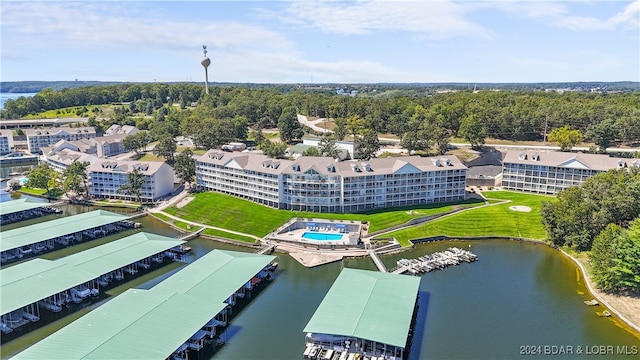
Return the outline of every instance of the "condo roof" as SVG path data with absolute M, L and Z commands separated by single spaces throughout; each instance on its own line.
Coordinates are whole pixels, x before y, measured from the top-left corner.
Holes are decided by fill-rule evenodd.
M 367 161 L 350 161 L 336 162 L 332 157 L 323 157 L 301 156 L 295 160 L 273 159 L 262 154 L 248 153 L 228 153 L 217 150 L 210 150 L 199 158 L 198 161 L 233 168 L 273 174 L 287 174 L 291 175 L 300 174 L 310 171 L 318 174 L 331 176 L 340 175 L 346 177 L 351 177 L 392 174 L 399 173 L 416 173 L 428 171 L 435 171 L 459 169 L 468 169 L 456 156 L 450 155 L 429 158 L 416 156 L 380 158 L 374 158 Z
M 3 202 L 0 208 L 0 215 L 6 215 L 14 213 L 33 209 L 45 206 L 48 204 L 41 201 L 34 200 L 29 198 L 22 198 L 20 199 Z
M 0 251 L 5 251 L 66 235 L 112 223 L 127 219 L 129 217 L 115 213 L 102 210 L 96 210 L 90 212 L 61 218 L 36 224 L 5 231 L 2 232 L 2 240 L 0 243 Z
M 275 256 L 220 250 L 214 250 L 154 287 L 154 289 L 176 291 L 205 298 L 215 302 L 223 302 L 252 278 L 273 260 Z
M 420 282 L 420 278 L 408 276 L 344 268 L 322 301 L 303 331 L 314 333 L 350 336 L 404 348 L 406 343 Z
M 216 303 L 194 296 L 168 291 L 130 289 L 15 356 L 14 359 L 164 359 L 168 357 L 212 318 L 227 306 L 222 303 Z
M 0 314 L 5 314 L 86 282 L 105 274 L 176 246 L 181 245 L 183 241 L 154 234 L 142 232 L 56 260 L 35 259 L 0 270 Z
M 143 175 L 154 175 L 161 167 L 170 167 L 166 163 L 154 161 L 137 161 L 117 160 L 99 159 L 91 164 L 88 169 L 89 172 L 97 172 L 120 173 L 125 174 L 138 168 Z
M 525 151 L 511 150 L 506 153 L 502 163 L 512 163 L 523 164 L 540 165 L 556 167 L 577 168 L 605 171 L 622 167 L 627 167 L 631 166 L 633 159 L 616 158 L 601 154 L 574 153 L 570 152 L 546 151 Z

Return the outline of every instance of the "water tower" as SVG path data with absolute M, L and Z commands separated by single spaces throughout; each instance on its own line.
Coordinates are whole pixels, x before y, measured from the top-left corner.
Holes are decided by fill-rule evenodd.
M 207 46 L 203 44 L 203 48 L 204 58 L 201 62 L 201 63 L 205 70 L 205 90 L 206 94 L 209 94 L 208 81 L 208 66 L 210 65 L 211 61 L 207 56 L 207 49 L 206 51 Z

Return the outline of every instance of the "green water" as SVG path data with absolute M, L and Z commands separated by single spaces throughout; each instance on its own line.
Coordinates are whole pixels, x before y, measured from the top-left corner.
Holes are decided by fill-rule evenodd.
M 494 240 L 479 242 L 447 242 L 419 245 L 413 250 L 381 258 L 388 267 L 394 267 L 396 259 L 415 257 L 454 246 L 465 248 L 472 244 L 471 250 L 479 256 L 479 261 L 429 273 L 421 277 L 420 304 L 415 334 L 409 359 L 511 359 L 521 357 L 531 358 L 536 356 L 520 354 L 521 350 L 541 351 L 572 347 L 573 354 L 539 356 L 549 358 L 583 358 L 585 346 L 590 349 L 589 358 L 613 358 L 625 345 L 630 353 L 635 345 L 640 349 L 640 339 L 618 324 L 616 318 L 600 318 L 594 313 L 602 307 L 587 307 L 582 301 L 591 299 L 573 263 L 556 251 L 545 246 L 527 243 Z M 350 259 L 314 268 L 305 268 L 287 255 L 278 254 L 279 267 L 277 278 L 234 317 L 225 335 L 227 343 L 220 348 L 201 354 L 200 359 L 300 359 L 304 348 L 304 336 L 302 330 L 343 267 L 376 270 L 370 258 Z M 28 346 L 78 316 L 74 315 L 2 346 L 3 358 Z M 245 251 L 250 249 L 197 238 L 188 243 L 193 249 L 190 261 L 216 248 Z M 178 238 L 178 232 L 149 217 L 138 219 L 147 231 Z M 172 266 L 158 273 L 158 277 L 135 286 L 141 288 L 149 288 L 179 270 L 183 266 Z M 623 359 L 639 358 L 631 355 L 619 355 Z M 583 351 L 581 355 L 576 354 L 579 345 Z M 84 210 L 73 208 L 68 213 Z

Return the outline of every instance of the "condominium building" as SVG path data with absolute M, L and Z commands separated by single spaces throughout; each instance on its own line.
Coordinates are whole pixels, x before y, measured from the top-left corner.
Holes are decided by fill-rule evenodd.
M 41 158 L 55 170 L 62 173 L 66 170 L 68 166 L 77 161 L 84 162 L 88 162 L 92 164 L 99 160 L 95 155 L 80 152 L 67 148 L 63 148 L 58 151 L 46 151 L 50 148 L 46 148 L 42 148 L 43 152 Z
M 173 192 L 174 176 L 173 168 L 164 162 L 119 161 L 99 159 L 88 167 L 89 192 L 90 195 L 100 198 L 131 200 L 137 200 L 136 195 L 120 191 L 122 185 L 128 184 L 127 173 L 138 169 L 145 177 L 144 183 L 141 189 L 141 197 L 143 201 L 154 201 L 163 196 Z
M 623 169 L 631 167 L 640 167 L 640 160 L 609 157 L 608 155 L 562 152 L 551 151 L 547 152 L 521 151 L 512 150 L 507 152 L 503 160 L 503 167 L 502 186 L 508 189 L 550 194 L 556 194 L 560 191 L 572 186 L 578 186 L 591 176 L 613 169 Z
M 59 128 L 37 129 L 28 129 L 24 130 L 27 140 L 28 149 L 30 153 L 34 154 L 42 152 L 40 148 L 52 145 L 61 140 L 74 141 L 84 139 L 96 138 L 96 133 L 94 127 L 83 127 L 77 128 L 61 127 Z
M 0 155 L 4 155 L 13 152 L 14 146 L 13 139 L 13 135 L 11 130 L 0 130 Z
M 346 213 L 363 211 L 372 209 L 461 200 L 465 198 L 465 178 L 467 169 L 456 156 L 445 156 L 433 158 L 424 158 L 416 156 L 374 159 L 363 161 L 338 162 L 328 157 L 300 157 L 295 160 L 276 160 L 257 153 L 228 153 L 217 150 L 210 150 L 196 160 L 196 182 L 199 188 L 227 193 L 275 208 L 301 211 Z
M 96 152 L 97 156 L 103 158 L 117 155 L 126 152 L 123 141 L 127 134 L 115 134 L 110 136 L 97 137 L 91 140 L 96 144 Z
M 137 134 L 139 131 L 135 126 L 127 125 L 123 125 L 113 124 L 105 131 L 104 136 L 120 135 L 124 135 L 125 136 Z

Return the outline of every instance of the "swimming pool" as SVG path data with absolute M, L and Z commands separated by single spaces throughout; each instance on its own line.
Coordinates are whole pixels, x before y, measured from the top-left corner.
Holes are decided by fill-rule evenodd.
M 310 240 L 329 240 L 333 241 L 342 240 L 344 235 L 340 234 L 322 233 L 314 232 L 307 232 L 303 233 L 302 238 Z

